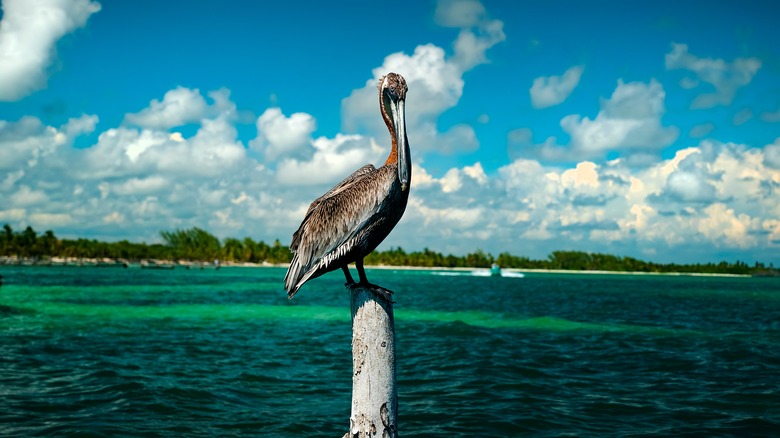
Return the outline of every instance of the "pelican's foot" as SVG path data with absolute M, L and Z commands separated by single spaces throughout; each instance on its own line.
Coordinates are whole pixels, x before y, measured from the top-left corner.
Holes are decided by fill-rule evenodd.
M 362 287 L 368 289 L 380 298 L 391 304 L 394 304 L 393 296 L 394 292 L 388 289 L 382 287 L 378 285 L 370 283 L 352 283 L 352 285 L 347 285 L 348 288 L 353 289 L 351 288 Z

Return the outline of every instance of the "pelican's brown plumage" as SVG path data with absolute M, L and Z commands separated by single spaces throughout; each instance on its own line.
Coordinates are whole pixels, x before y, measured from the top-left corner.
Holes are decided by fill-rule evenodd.
M 391 136 L 391 151 L 385 163 L 379 169 L 370 164 L 361 167 L 311 204 L 299 228 L 293 235 L 290 248 L 294 255 L 285 278 L 285 288 L 290 299 L 309 280 L 331 271 L 341 268 L 345 275 L 348 287 L 359 286 L 367 287 L 389 301 L 391 291 L 368 282 L 363 266 L 363 259 L 377 247 L 391 231 L 401 218 L 407 205 L 411 175 L 411 163 L 405 123 L 405 101 L 408 88 L 405 80 L 400 74 L 390 73 L 379 80 L 379 96 L 380 110 Z M 348 269 L 348 264 L 355 262 L 360 281 L 355 283 Z

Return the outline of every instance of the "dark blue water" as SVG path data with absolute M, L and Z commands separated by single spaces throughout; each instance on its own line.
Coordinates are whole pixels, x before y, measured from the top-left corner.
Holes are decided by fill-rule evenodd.
M 773 279 L 649 276 L 530 274 L 523 278 L 436 275 L 430 272 L 370 270 L 369 279 L 395 290 L 399 386 L 399 429 L 403 436 L 433 437 L 576 436 L 768 436 L 780 433 L 780 281 Z M 5 283 L 0 289 L 0 436 L 342 436 L 348 427 L 351 391 L 350 301 L 340 274 L 331 274 L 306 285 L 291 303 L 282 290 L 283 268 L 228 268 L 217 271 L 0 267 Z

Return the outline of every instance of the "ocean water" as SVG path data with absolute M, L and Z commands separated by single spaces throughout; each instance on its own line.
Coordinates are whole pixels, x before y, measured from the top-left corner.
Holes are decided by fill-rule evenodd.
M 779 279 L 556 274 L 529 273 L 523 278 L 500 278 L 471 275 L 442 275 L 427 271 L 368 270 L 370 280 L 396 291 L 396 314 L 400 435 L 423 437 L 606 436 L 777 436 L 780 432 L 780 283 Z M 185 436 L 342 437 L 349 424 L 351 388 L 350 301 L 339 272 L 308 283 L 291 302 L 282 290 L 283 268 L 151 271 L 138 269 L 0 267 L 5 283 L 0 289 L 0 436 Z

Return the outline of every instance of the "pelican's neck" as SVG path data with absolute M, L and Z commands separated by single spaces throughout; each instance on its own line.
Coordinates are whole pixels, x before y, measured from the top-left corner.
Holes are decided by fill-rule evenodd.
M 391 137 L 391 151 L 384 165 L 395 164 L 398 162 L 398 140 L 396 135 L 396 131 L 393 120 L 389 112 L 389 108 L 390 106 L 383 97 L 383 93 L 380 92 L 380 106 L 382 115 Z
M 402 83 L 403 87 L 398 95 L 398 88 L 392 88 L 390 92 L 385 92 L 384 88 L 380 88 L 380 102 L 381 112 L 391 137 L 391 151 L 384 165 L 395 165 L 397 169 L 397 176 L 402 191 L 408 190 L 411 176 L 411 165 L 408 141 L 406 134 L 405 109 L 405 84 Z
M 384 164 L 387 165 L 393 164 L 397 164 L 398 162 L 398 154 L 397 143 L 395 139 L 393 137 L 391 150 Z

